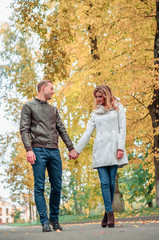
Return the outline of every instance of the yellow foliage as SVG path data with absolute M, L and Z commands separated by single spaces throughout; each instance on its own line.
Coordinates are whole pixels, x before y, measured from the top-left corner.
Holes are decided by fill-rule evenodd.
M 58 2 L 46 0 L 43 5 L 40 1 L 27 1 L 23 5 L 23 1 L 15 0 L 14 3 L 16 21 L 20 29 L 25 30 L 26 36 L 36 33 L 40 39 L 40 49 L 35 56 L 37 57 L 37 61 L 32 59 L 31 52 L 24 43 L 20 49 L 19 43 L 13 46 L 22 58 L 20 64 L 25 66 L 24 70 L 20 76 L 17 72 L 18 66 L 12 64 L 11 69 L 15 69 L 15 75 L 9 71 L 9 66 L 6 66 L 6 71 L 12 76 L 14 76 L 12 83 L 16 85 L 16 91 L 29 99 L 36 94 L 34 90 L 37 79 L 34 69 L 37 62 L 43 65 L 44 78 L 50 79 L 54 82 L 55 92 L 55 97 L 51 103 L 55 104 L 59 110 L 71 138 L 75 144 L 83 133 L 87 125 L 88 120 L 94 107 L 93 91 L 94 87 L 100 84 L 108 84 L 111 88 L 115 96 L 119 97 L 126 110 L 127 122 L 127 138 L 126 145 L 128 154 L 137 153 L 135 154 L 143 153 L 149 145 L 147 161 L 153 161 L 154 132 L 149 107 L 153 101 L 154 89 L 158 89 L 159 85 L 154 69 L 154 39 L 156 30 L 155 9 L 155 1 L 142 1 L 134 0 L 130 1 L 124 0 L 118 0 L 110 1 L 100 0 L 74 1 L 62 0 Z M 71 172 L 75 169 L 77 174 L 75 176 L 80 187 L 81 182 L 86 181 L 89 186 L 95 189 L 98 184 L 97 174 L 90 169 L 91 163 L 91 157 L 94 135 L 89 144 L 79 158 L 77 162 L 68 160 L 64 144 L 60 140 L 60 145 L 63 162 L 63 167 Z M 29 56 L 31 67 L 27 63 L 26 56 Z M 9 36 L 13 34 L 9 30 Z M 12 51 L 15 49 L 11 48 L 8 50 Z M 137 157 L 134 162 L 139 161 Z M 158 134 L 158 127 L 155 133 Z

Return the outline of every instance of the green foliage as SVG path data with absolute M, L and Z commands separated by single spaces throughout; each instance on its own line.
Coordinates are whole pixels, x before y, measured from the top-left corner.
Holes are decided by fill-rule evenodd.
M 22 212 L 18 209 L 15 209 L 14 214 L 14 223 L 19 223 L 21 220 L 20 221 L 21 215 Z
M 33 192 L 34 180 L 33 182 L 32 166 L 27 162 L 26 158 L 26 154 L 21 142 L 15 142 L 14 145 L 9 161 L 5 161 L 5 165 L 7 165 L 6 172 L 6 177 L 4 181 L 8 183 L 11 193 L 11 200 L 18 203 L 24 205 L 22 204 L 34 205 Z
M 120 188 L 125 197 L 125 198 L 130 204 L 134 202 L 143 203 L 144 203 L 150 207 L 152 207 L 152 201 L 155 197 L 155 181 L 153 171 L 151 167 L 151 162 L 147 163 L 146 161 L 142 160 L 143 161 L 138 164 L 134 164 L 130 165 L 120 172 L 120 176 L 119 180 Z

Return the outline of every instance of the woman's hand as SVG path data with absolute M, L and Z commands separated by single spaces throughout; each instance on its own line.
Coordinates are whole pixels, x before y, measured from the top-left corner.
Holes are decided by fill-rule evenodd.
M 124 151 L 120 149 L 118 149 L 117 152 L 117 159 L 119 159 L 123 157 Z
M 70 151 L 69 154 L 69 159 L 76 159 L 78 156 L 79 155 L 75 149 L 74 149 Z

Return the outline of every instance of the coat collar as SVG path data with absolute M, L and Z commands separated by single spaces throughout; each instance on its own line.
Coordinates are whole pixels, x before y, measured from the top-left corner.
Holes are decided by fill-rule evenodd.
M 113 108 L 109 108 L 109 109 L 104 108 L 104 106 L 102 105 L 97 105 L 97 107 L 94 112 L 98 114 L 104 114 L 112 110 L 113 110 Z

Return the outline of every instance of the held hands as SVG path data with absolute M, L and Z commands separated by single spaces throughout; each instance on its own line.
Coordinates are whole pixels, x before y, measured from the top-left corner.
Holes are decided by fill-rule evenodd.
M 75 149 L 74 149 L 70 151 L 69 154 L 69 159 L 76 159 L 78 156 L 79 155 Z
M 117 152 L 117 159 L 119 159 L 123 157 L 124 151 L 120 149 L 118 149 Z
M 26 153 L 27 159 L 27 161 L 31 163 L 31 164 L 35 164 L 36 159 L 35 155 L 33 151 L 29 151 Z

